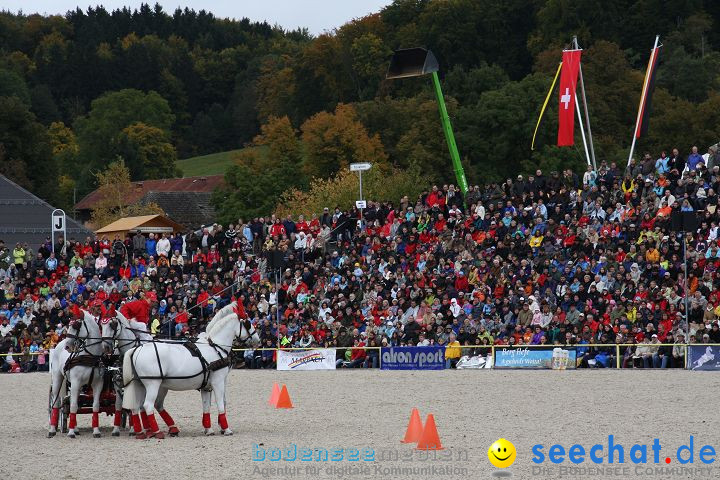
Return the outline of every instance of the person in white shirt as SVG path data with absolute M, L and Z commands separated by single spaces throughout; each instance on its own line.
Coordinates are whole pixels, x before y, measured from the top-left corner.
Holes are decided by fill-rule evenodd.
M 169 240 L 166 235 L 167 234 L 162 234 L 162 236 L 157 242 L 156 247 L 156 251 L 159 256 L 163 256 L 168 257 L 171 249 L 171 245 Z
M 485 219 L 486 211 L 481 201 L 478 201 L 478 203 L 475 209 L 475 214 L 477 214 L 480 220 L 484 220 Z
M 78 277 L 82 275 L 83 271 L 82 266 L 76 264 L 69 269 L 69 274 L 73 279 L 77 279 Z

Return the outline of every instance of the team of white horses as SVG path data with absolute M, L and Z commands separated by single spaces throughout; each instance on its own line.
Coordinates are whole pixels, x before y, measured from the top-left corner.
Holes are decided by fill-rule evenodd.
M 123 408 L 131 411 L 131 425 L 137 438 L 164 438 L 164 433 L 160 431 L 155 416 L 156 410 L 169 428 L 168 435 L 177 435 L 179 430 L 163 405 L 167 391 L 200 390 L 203 409 L 202 424 L 206 435 L 213 434 L 210 417 L 210 410 L 213 393 L 218 411 L 218 422 L 221 434 L 232 435 L 225 413 L 225 392 L 227 379 L 231 366 L 230 352 L 235 338 L 258 345 L 260 340 L 256 330 L 247 319 L 241 303 L 233 302 L 217 312 L 206 328 L 192 344 L 156 342 L 131 319 L 127 319 L 121 314 L 98 325 L 96 317 L 85 311 L 80 319 L 71 322 L 66 337 L 50 353 L 51 393 L 51 409 L 48 436 L 56 436 L 59 412 L 68 382 L 70 386 L 70 401 L 67 437 L 74 438 L 77 433 L 78 398 L 84 385 L 91 385 L 93 394 L 92 417 L 93 437 L 100 437 L 99 421 L 100 401 L 104 378 L 104 369 L 98 362 L 104 353 L 113 352 L 122 358 L 123 385 L 116 385 L 115 417 L 112 435 L 119 436 Z

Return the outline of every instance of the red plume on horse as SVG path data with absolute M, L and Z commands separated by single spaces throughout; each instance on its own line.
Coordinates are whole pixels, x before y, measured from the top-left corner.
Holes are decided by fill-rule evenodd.
M 237 315 L 240 319 L 247 319 L 248 317 L 243 304 L 242 301 L 237 301 L 236 306 L 233 307 L 233 310 Z

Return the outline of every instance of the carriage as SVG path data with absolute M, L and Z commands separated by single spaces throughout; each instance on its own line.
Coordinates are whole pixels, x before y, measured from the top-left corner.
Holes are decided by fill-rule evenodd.
M 232 435 L 225 414 L 225 390 L 228 373 L 232 367 L 232 347 L 234 339 L 260 344 L 260 338 L 241 305 L 233 302 L 216 313 L 196 341 L 178 344 L 156 341 L 145 331 L 132 326 L 131 321 L 118 313 L 116 317 L 102 319 L 99 326 L 95 316 L 83 310 L 69 326 L 67 336 L 50 353 L 51 388 L 49 399 L 50 420 L 48 428 L 48 437 L 55 436 L 58 429 L 72 439 L 77 433 L 76 414 L 92 413 L 93 437 L 100 438 L 99 414 L 114 415 L 113 437 L 119 435 L 121 426 L 131 422 L 136 439 L 164 438 L 155 418 L 156 411 L 168 427 L 168 436 L 178 436 L 179 430 L 163 405 L 168 390 L 200 390 L 203 404 L 203 425 L 206 436 L 213 434 L 210 419 L 211 394 L 214 393 L 221 434 Z M 118 362 L 122 358 L 122 368 Z M 118 355 L 108 356 L 112 352 Z

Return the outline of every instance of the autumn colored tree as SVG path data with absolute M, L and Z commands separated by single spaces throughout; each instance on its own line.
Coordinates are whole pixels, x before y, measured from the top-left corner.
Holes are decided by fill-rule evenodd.
M 164 131 L 156 127 L 151 126 L 138 122 L 124 128 L 118 140 L 119 146 L 118 150 L 124 159 L 132 178 L 141 179 L 172 178 L 180 174 L 175 164 L 177 157 L 175 148 Z
M 73 168 L 77 165 L 77 157 L 79 153 L 79 147 L 76 136 L 72 130 L 62 122 L 53 122 L 48 129 L 52 148 L 52 153 L 57 163 L 63 170 L 67 171 Z
M 303 214 L 309 218 L 312 214 L 322 212 L 324 207 L 333 207 L 337 205 L 344 209 L 351 209 L 358 198 L 359 192 L 358 178 L 356 173 L 345 169 L 338 172 L 335 176 L 325 179 L 316 178 L 311 181 L 309 190 L 303 191 L 294 189 L 284 194 L 274 212 L 276 215 L 285 216 L 289 214 L 296 215 Z M 427 176 L 406 170 L 390 170 L 372 169 L 363 174 L 363 196 L 370 201 L 380 202 L 385 201 L 397 202 L 404 196 L 415 199 L 426 188 L 430 180 Z
M 255 148 L 243 150 L 235 159 L 236 164 L 228 170 L 225 176 L 225 187 L 214 194 L 213 202 L 221 218 L 229 222 L 236 221 L 238 216 L 246 218 L 266 214 L 273 210 L 279 198 L 290 189 L 305 188 L 306 184 L 302 168 L 303 153 L 301 143 L 287 116 L 279 118 L 270 116 L 269 122 L 261 127 L 261 133 L 252 141 Z
M 99 199 L 92 210 L 90 223 L 96 228 L 100 228 L 114 221 L 124 217 L 157 214 L 164 214 L 163 210 L 156 204 L 152 203 L 144 204 L 128 204 L 127 200 L 134 188 L 131 182 L 129 169 L 119 160 L 109 164 L 107 168 L 95 175 L 98 186 Z
M 317 177 L 324 178 L 342 169 L 347 168 L 350 163 L 359 162 L 366 162 L 377 163 L 379 168 L 388 159 L 378 135 L 369 135 L 366 129 L 358 119 L 354 108 L 350 105 L 339 104 L 333 113 L 321 112 L 311 117 L 301 126 L 302 138 L 306 153 L 304 168 L 306 175 L 310 178 Z

